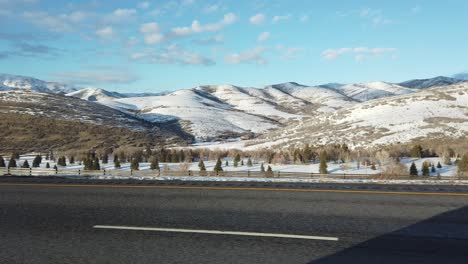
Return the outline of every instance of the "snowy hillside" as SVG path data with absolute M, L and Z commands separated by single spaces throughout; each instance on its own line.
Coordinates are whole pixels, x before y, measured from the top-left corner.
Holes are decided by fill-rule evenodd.
M 272 144 L 285 145 L 309 143 L 315 144 L 344 143 L 357 146 L 362 145 L 379 145 L 409 142 L 414 139 L 447 137 L 452 138 L 468 138 L 468 82 L 447 86 L 438 87 L 421 91 L 416 93 L 388 98 L 383 98 L 363 103 L 337 111 L 331 114 L 308 120 L 299 125 L 293 125 L 281 130 L 273 132 L 256 143 L 268 142 Z
M 427 79 L 417 79 L 406 81 L 398 84 L 407 88 L 424 89 L 439 86 L 451 85 L 456 83 L 463 82 L 463 80 L 447 77 L 441 76 L 436 77 Z
M 65 94 L 67 95 L 65 96 L 70 96 L 78 98 L 89 101 L 96 101 L 111 100 L 119 98 L 123 98 L 127 96 L 124 95 L 116 92 L 112 92 L 108 91 L 98 88 L 94 88 L 90 87 L 91 88 L 87 88 L 81 89 L 77 91 Z
M 378 81 L 376 82 L 360 83 L 354 84 L 350 84 L 338 87 L 336 90 L 349 97 L 353 99 L 358 101 L 363 102 L 384 97 L 394 96 L 399 95 L 413 93 L 414 90 L 394 84 L 389 83 L 385 82 Z
M 166 120 L 175 119 L 182 120 L 185 128 L 195 136 L 198 140 L 206 140 L 219 137 L 240 136 L 245 134 L 256 133 L 263 133 L 270 129 L 277 128 L 279 124 L 273 120 L 243 112 L 236 109 L 206 92 L 195 89 L 191 90 L 180 90 L 164 96 L 138 97 L 116 99 L 114 102 L 120 103 L 137 112 L 140 117 L 152 122 L 158 122 Z
M 35 78 L 23 76 L 4 74 L 0 74 L 0 91 L 7 91 L 15 89 L 22 89 L 37 92 L 51 93 L 58 94 L 63 94 L 72 92 L 77 90 L 74 87 L 64 84 L 43 81 Z

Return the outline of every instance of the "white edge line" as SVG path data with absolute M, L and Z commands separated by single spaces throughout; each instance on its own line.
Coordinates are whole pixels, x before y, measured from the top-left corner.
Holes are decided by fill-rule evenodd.
M 105 229 L 128 230 L 151 231 L 166 232 L 189 233 L 211 234 L 224 235 L 252 236 L 261 237 L 291 238 L 296 239 L 319 240 L 338 241 L 338 237 L 313 236 L 304 235 L 284 234 L 267 233 L 249 232 L 230 231 L 210 230 L 181 229 L 171 228 L 163 228 L 143 227 L 121 226 L 99 225 L 94 225 L 93 228 L 98 229 Z

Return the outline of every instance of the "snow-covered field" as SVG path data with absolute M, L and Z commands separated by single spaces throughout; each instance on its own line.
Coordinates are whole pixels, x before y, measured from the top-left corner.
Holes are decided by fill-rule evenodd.
M 403 158 L 399 161 L 409 169 L 413 161 L 419 171 L 420 176 L 423 162 L 428 161 L 436 166 L 439 161 L 442 165 L 441 169 L 436 168 L 436 172 L 431 172 L 430 176 L 434 177 L 438 174 L 445 177 L 454 176 L 458 173 L 456 165 L 444 165 L 440 158 L 432 157 L 434 158 L 424 158 L 420 159 L 408 158 Z M 357 162 L 342 163 L 338 164 L 330 161 L 327 165 L 329 174 L 343 175 L 344 174 L 360 174 L 364 175 L 371 174 L 379 174 L 382 168 L 377 165 L 376 171 L 367 166 L 360 165 L 357 169 Z M 274 172 L 309 173 L 319 174 L 319 163 L 305 165 L 291 164 L 272 164 L 264 163 L 265 169 L 270 165 Z M 224 159 L 222 165 L 224 171 L 241 172 L 259 172 L 262 161 L 253 160 L 253 166 L 247 166 L 247 159 L 243 159 L 244 166 L 234 167 L 232 159 Z M 58 166 L 60 170 L 83 170 L 84 165 L 74 164 L 69 164 L 68 159 L 66 167 Z M 177 163 L 160 163 L 161 168 L 166 166 L 172 171 L 181 171 L 181 164 Z M 31 166 L 34 158 L 34 155 L 24 155 L 16 162 L 19 168 L 26 159 Z M 207 171 L 213 171 L 216 161 L 205 161 L 204 163 Z M 114 170 L 114 166 L 110 157 L 108 164 L 101 164 L 101 169 Z M 47 163 L 52 167 L 57 164 L 53 161 L 43 159 L 40 167 L 45 168 Z M 144 162 L 140 164 L 140 171 L 150 171 L 150 164 Z M 189 164 L 189 170 L 195 171 L 199 171 L 198 162 L 193 162 Z M 121 171 L 130 171 L 130 163 L 121 163 Z M 224 165 L 226 160 L 228 161 L 228 166 Z M 5 159 L 8 165 L 8 158 Z

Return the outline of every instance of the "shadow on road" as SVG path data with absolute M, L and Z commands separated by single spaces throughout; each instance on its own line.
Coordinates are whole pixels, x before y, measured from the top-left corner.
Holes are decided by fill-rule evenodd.
M 409 263 L 413 264 L 420 263 L 468 263 L 468 205 L 459 209 L 446 212 L 390 233 L 382 235 L 320 259 L 308 263 L 311 264 L 352 263 L 366 264 L 367 263 L 377 263 L 381 264 L 390 263 Z

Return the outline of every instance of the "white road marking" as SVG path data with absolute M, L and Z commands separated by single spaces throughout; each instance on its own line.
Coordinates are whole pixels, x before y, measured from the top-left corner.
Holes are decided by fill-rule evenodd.
M 316 240 L 338 241 L 338 237 L 313 236 L 305 235 L 283 234 L 268 233 L 248 232 L 231 231 L 211 230 L 203 230 L 187 229 L 165 228 L 142 227 L 122 226 L 100 225 L 96 225 L 92 228 L 99 229 L 106 229 L 129 230 L 150 231 L 165 232 L 188 233 L 210 234 L 221 235 L 232 235 L 243 236 L 264 237 L 287 238 L 299 239 Z

